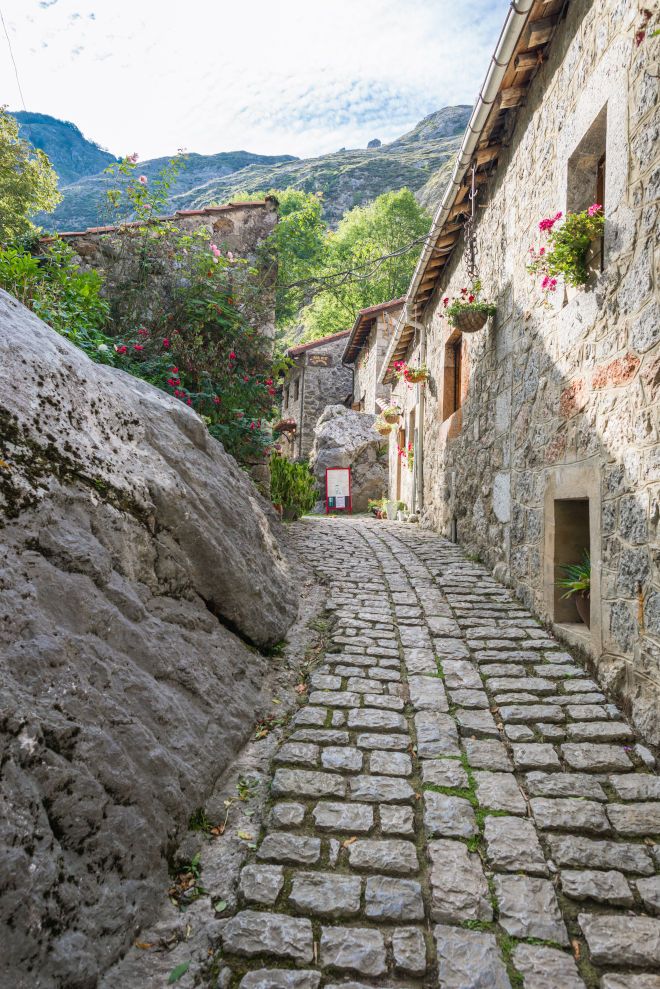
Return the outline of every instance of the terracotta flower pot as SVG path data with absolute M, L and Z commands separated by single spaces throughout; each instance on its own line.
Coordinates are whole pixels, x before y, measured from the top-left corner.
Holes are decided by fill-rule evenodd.
M 483 328 L 488 318 L 486 313 L 470 309 L 466 309 L 456 314 L 453 320 L 454 325 L 463 333 L 473 333 L 478 331 Z
M 575 595 L 575 603 L 578 614 L 584 624 L 590 629 L 590 593 L 584 591 Z

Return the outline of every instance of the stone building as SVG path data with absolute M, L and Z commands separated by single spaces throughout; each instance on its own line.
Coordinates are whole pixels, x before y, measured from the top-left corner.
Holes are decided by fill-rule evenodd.
M 660 743 L 660 460 L 658 404 L 660 375 L 660 330 L 657 225 L 660 172 L 658 161 L 658 40 L 641 37 L 638 4 L 632 0 L 604 0 L 600 3 L 521 0 L 511 7 L 459 153 L 459 157 L 412 280 L 385 363 L 383 383 L 394 383 L 394 361 L 427 364 L 430 378 L 425 386 L 396 385 L 394 395 L 405 407 L 402 440 L 413 443 L 414 463 L 398 477 L 401 462 L 391 438 L 390 490 L 403 490 L 426 524 L 455 539 L 489 564 L 558 634 L 590 656 L 600 680 L 627 702 L 636 725 L 654 742 Z M 530 247 L 540 243 L 539 220 L 585 209 L 595 202 L 604 205 L 604 241 L 592 245 L 589 283 L 577 289 L 560 283 L 544 298 L 539 279 L 526 270 Z M 454 330 L 444 315 L 443 298 L 454 298 L 470 283 L 471 241 L 483 298 L 497 305 L 497 313 L 480 332 L 467 335 Z M 591 627 L 580 622 L 573 599 L 564 600 L 555 584 L 563 564 L 578 561 L 585 549 L 591 554 Z M 472 173 L 476 192 L 473 238 L 466 238 L 463 224 L 471 212 Z
M 352 387 L 352 371 L 342 364 L 342 354 L 349 331 L 343 331 L 310 342 L 289 348 L 286 353 L 293 363 L 284 380 L 282 391 L 282 422 L 293 427 L 281 433 L 283 451 L 289 459 L 307 458 L 314 440 L 314 426 L 327 405 L 345 404 L 350 398 Z
M 171 224 L 184 233 L 193 234 L 203 230 L 208 233 L 209 243 L 214 243 L 224 252 L 230 251 L 240 259 L 245 259 L 259 268 L 259 330 L 272 340 L 275 331 L 274 286 L 276 271 L 274 264 L 264 271 L 264 262 L 258 257 L 258 249 L 277 224 L 277 200 L 271 196 L 262 201 L 238 202 L 192 210 L 181 210 L 170 216 L 157 217 L 147 225 L 143 221 L 89 228 L 84 231 L 60 232 L 56 236 L 76 251 L 81 268 L 98 270 L 104 277 L 103 291 L 115 309 L 121 304 L 122 294 L 115 291 L 117 285 L 144 281 L 139 270 L 144 261 L 142 254 L 142 239 L 137 240 L 136 233 L 147 227 L 159 224 Z M 171 262 L 166 252 L 162 257 L 151 258 L 144 300 L 146 310 L 158 294 L 165 295 L 172 272 Z M 44 237 L 38 243 L 45 248 L 56 237 Z M 113 313 L 117 321 L 121 323 L 121 311 Z
M 389 403 L 391 387 L 380 379 L 383 362 L 393 335 L 395 326 L 403 306 L 404 299 L 397 299 L 360 310 L 347 340 L 342 359 L 344 364 L 353 366 L 353 393 L 352 406 L 354 410 L 376 414 Z

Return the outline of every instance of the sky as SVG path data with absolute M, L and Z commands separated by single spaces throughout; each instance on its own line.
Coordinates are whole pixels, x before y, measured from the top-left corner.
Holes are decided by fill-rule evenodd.
M 345 148 L 365 147 L 370 139 L 394 140 L 426 115 L 444 106 L 474 102 L 505 18 L 509 0 L 167 0 L 0 0 L 0 5 L 13 50 L 26 109 L 73 121 L 87 137 L 119 156 L 137 152 L 142 159 L 172 154 L 179 148 L 202 153 L 238 150 L 309 157 Z M 0 102 L 13 110 L 23 109 L 5 35 L 0 30 Z

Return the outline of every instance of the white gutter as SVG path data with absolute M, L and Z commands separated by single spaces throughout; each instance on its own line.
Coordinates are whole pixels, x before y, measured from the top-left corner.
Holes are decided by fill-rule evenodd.
M 468 168 L 505 73 L 535 0 L 512 0 L 483 84 L 466 129 L 454 169 L 414 272 L 406 297 L 405 306 L 384 362 L 382 374 L 386 374 L 404 326 L 411 323 L 406 318 L 428 261 L 433 253 L 435 243 L 453 205 Z

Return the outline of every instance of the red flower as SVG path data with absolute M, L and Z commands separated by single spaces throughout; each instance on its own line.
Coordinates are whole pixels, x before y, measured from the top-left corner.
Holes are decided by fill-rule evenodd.
M 471 293 L 468 297 L 468 303 L 473 303 L 475 300 L 475 296 L 472 294 Z
M 267 379 L 266 378 L 265 385 L 268 386 L 272 386 L 273 382 L 273 379 L 271 378 Z
M 214 404 L 219 405 L 221 402 L 221 398 L 217 395 L 213 397 L 213 400 Z
M 445 307 L 447 307 L 449 303 L 449 297 L 446 297 L 442 300 L 444 308 Z
M 245 375 L 243 377 L 243 381 L 247 383 L 249 381 L 249 377 Z
M 256 428 L 256 424 L 253 420 L 250 425 L 250 430 L 255 430 Z
M 466 288 L 461 288 L 460 291 L 462 295 L 466 295 L 468 293 L 468 289 Z
M 178 374 L 178 367 L 172 367 L 171 369 L 171 373 L 174 374 Z
M 134 346 L 134 350 L 140 352 L 144 350 L 144 346 L 142 345 L 137 344 L 135 345 Z
M 186 404 L 189 406 L 192 406 L 192 401 L 189 397 Z
M 269 395 L 274 396 L 276 395 L 276 390 L 272 388 L 269 388 L 268 391 Z
M 163 341 L 163 347 L 165 348 L 169 348 L 170 346 L 170 341 L 168 338 L 164 338 Z
M 126 345 L 122 345 L 120 346 L 115 348 L 117 354 L 118 354 L 122 355 L 127 353 L 127 347 Z
M 229 359 L 231 360 L 235 360 L 236 358 L 236 353 L 232 350 L 229 355 Z
M 148 332 L 150 332 L 145 328 L 143 327 L 138 330 L 138 335 L 143 336 L 148 336 Z

